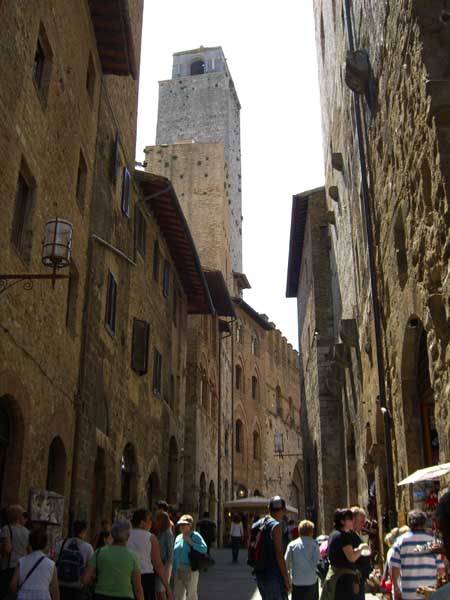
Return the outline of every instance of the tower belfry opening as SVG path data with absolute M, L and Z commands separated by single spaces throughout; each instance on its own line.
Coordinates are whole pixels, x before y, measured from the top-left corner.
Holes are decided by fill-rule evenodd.
M 200 75 L 205 73 L 206 71 L 206 66 L 203 60 L 196 60 L 191 64 L 190 73 L 192 75 Z

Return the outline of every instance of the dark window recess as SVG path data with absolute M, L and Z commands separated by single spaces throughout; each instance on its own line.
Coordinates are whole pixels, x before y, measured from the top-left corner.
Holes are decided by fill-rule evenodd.
M 242 453 L 243 451 L 243 439 L 242 441 L 243 435 L 243 428 L 242 421 L 238 420 L 235 425 L 235 448 L 237 453 Z
M 82 151 L 80 150 L 78 169 L 77 177 L 76 192 L 76 198 L 78 203 L 80 207 L 84 207 L 85 201 L 86 192 L 87 174 L 87 167 Z
M 394 240 L 398 273 L 400 285 L 403 287 L 405 285 L 408 275 L 408 264 L 406 248 L 406 238 L 403 220 L 400 210 L 398 211 L 394 228 Z
M 118 133 L 116 133 L 115 138 L 112 144 L 111 153 L 110 164 L 110 168 L 109 172 L 111 181 L 115 186 L 117 178 L 117 173 L 119 161 L 119 156 L 120 138 Z
M 140 253 L 142 257 L 145 257 L 146 251 L 146 223 L 145 218 L 141 210 L 136 209 L 135 218 L 135 228 L 136 250 Z
M 33 198 L 33 191 L 22 173 L 19 173 L 16 190 L 16 197 L 12 227 L 12 235 L 11 240 L 19 253 L 24 259 L 28 261 L 31 255 L 32 235 L 31 222 L 32 218 Z
M 160 281 L 159 280 L 159 269 L 160 259 L 159 244 L 157 240 L 154 242 L 153 257 L 153 277 L 156 282 Z
M 88 93 L 90 99 L 92 102 L 94 98 L 95 88 L 95 84 L 96 76 L 95 69 L 92 56 L 93 55 L 89 54 L 87 70 L 86 77 L 86 89 Z
M 242 369 L 240 365 L 236 365 L 235 370 L 235 386 L 237 390 L 240 390 L 241 388 L 242 380 L 241 382 L 242 376 Z
M 162 356 L 159 351 L 155 347 L 154 354 L 153 379 L 153 391 L 158 394 L 161 394 L 162 370 Z
M 38 39 L 35 52 L 33 67 L 32 75 L 35 83 L 39 90 L 43 84 L 44 73 L 45 61 L 45 54 L 40 40 Z
M 105 321 L 106 325 L 111 332 L 111 333 L 115 333 L 116 323 L 117 292 L 117 283 L 113 275 L 109 271 L 108 276 L 108 285 L 107 289 L 106 310 Z
M 77 310 L 78 289 L 79 279 L 78 271 L 73 263 L 72 263 L 68 282 L 67 295 L 66 320 L 66 326 L 72 336 L 76 334 Z
M 178 321 L 178 296 L 175 290 L 174 291 L 173 296 L 172 315 L 174 325 L 176 326 Z
M 148 361 L 149 339 L 149 325 L 147 322 L 137 319 L 133 319 L 132 350 L 131 365 L 133 370 L 140 375 L 142 375 L 148 372 Z
M 258 385 L 258 381 L 256 377 L 254 376 L 252 376 L 252 397 L 253 399 L 257 399 Z
M 123 172 L 122 193 L 121 204 L 121 208 L 122 212 L 125 216 L 129 217 L 130 200 L 130 173 L 126 167 L 124 167 Z
M 165 297 L 168 297 L 170 293 L 170 267 L 169 263 L 166 259 L 164 262 L 163 281 L 163 293 Z
M 49 85 L 51 77 L 52 61 L 52 51 L 42 24 L 39 30 L 39 32 L 35 50 L 32 71 L 32 77 L 39 95 L 41 102 L 45 105 L 47 100 Z

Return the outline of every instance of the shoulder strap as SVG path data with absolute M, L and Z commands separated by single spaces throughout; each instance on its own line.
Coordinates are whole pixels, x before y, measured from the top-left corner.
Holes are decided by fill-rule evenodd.
M 44 560 L 45 556 L 41 556 L 36 562 L 27 574 L 23 581 L 22 582 L 18 587 L 18 590 L 20 590 L 25 583 L 33 573 L 42 561 Z
M 61 559 L 62 554 L 65 546 L 69 538 L 66 538 L 64 539 L 59 552 L 58 559 L 56 562 L 57 567 L 58 566 Z

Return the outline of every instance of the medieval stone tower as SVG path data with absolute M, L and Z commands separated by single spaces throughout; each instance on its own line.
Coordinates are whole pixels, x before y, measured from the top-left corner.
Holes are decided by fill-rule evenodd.
M 159 106 L 156 144 L 176 144 L 193 142 L 210 143 L 224 143 L 224 188 L 228 200 L 231 267 L 234 271 L 242 272 L 242 218 L 241 195 L 240 106 L 238 97 L 221 47 L 199 48 L 174 54 L 172 79 L 160 82 L 159 95 Z

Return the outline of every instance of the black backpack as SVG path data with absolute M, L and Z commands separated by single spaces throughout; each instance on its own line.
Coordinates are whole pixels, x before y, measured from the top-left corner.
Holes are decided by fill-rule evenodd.
M 266 516 L 264 519 L 260 520 L 253 524 L 250 533 L 250 539 L 248 549 L 248 555 L 247 564 L 256 572 L 260 572 L 265 570 L 271 566 L 271 556 L 273 553 L 271 550 L 270 528 L 267 526 L 271 518 Z
M 62 545 L 57 563 L 57 570 L 58 578 L 60 583 L 75 583 L 79 582 L 84 570 L 84 559 L 79 547 L 77 540 L 73 538 L 69 540 L 66 538 Z

